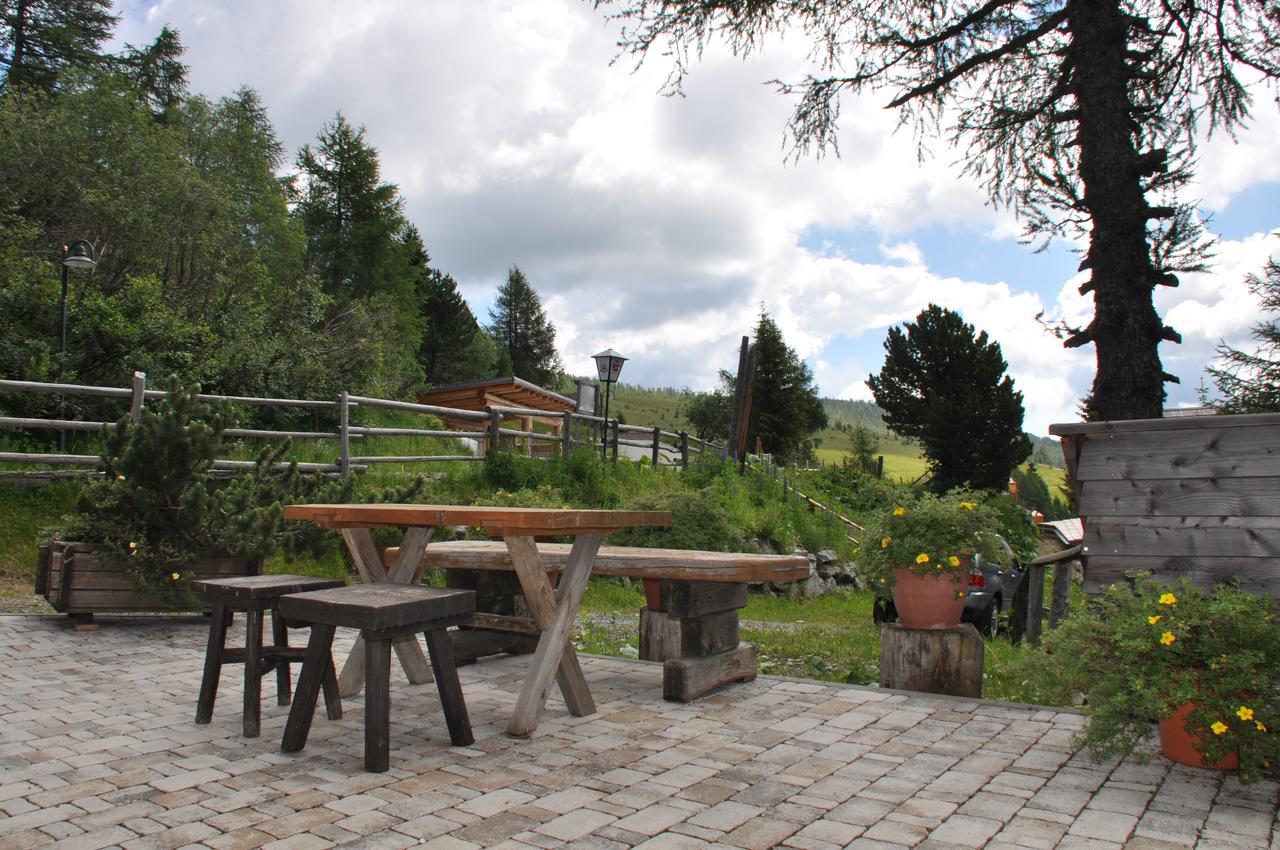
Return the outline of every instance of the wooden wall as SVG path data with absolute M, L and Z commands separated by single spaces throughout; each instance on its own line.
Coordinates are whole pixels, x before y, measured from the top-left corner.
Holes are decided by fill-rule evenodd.
M 1096 592 L 1122 579 L 1126 571 L 1144 570 L 1166 580 L 1186 577 L 1203 587 L 1236 578 L 1246 590 L 1280 596 L 1280 413 L 1233 416 L 1201 416 L 1119 422 L 1082 423 L 1051 426 L 1049 432 L 1062 438 L 1063 449 L 1084 526 L 1085 592 Z

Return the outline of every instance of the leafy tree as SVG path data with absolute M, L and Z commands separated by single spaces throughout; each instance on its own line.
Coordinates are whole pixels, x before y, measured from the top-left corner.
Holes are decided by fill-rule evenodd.
M 748 442 L 752 447 L 758 437 L 764 451 L 785 457 L 804 450 L 806 438 L 827 425 L 827 418 L 809 368 L 784 341 L 780 330 L 770 316 L 762 309 L 754 333 L 757 366 L 754 380 Z
M 1180 342 L 1179 335 L 1161 321 L 1152 303 L 1155 285 L 1178 285 L 1176 272 L 1199 268 L 1204 252 L 1193 211 L 1177 202 L 1177 192 L 1190 178 L 1198 130 L 1239 127 L 1248 117 L 1251 98 L 1246 78 L 1275 82 L 1280 75 L 1280 18 L 1273 0 L 1177 0 L 995 0 L 967 4 L 938 0 L 778 0 L 774 2 L 725 2 L 721 0 L 594 0 L 597 7 L 620 7 L 622 49 L 642 59 L 652 50 L 674 61 L 668 87 L 677 92 L 692 60 L 712 38 L 722 37 L 742 57 L 761 51 L 775 33 L 796 30 L 811 42 L 816 68 L 799 83 L 779 83 L 780 92 L 799 97 L 789 125 L 799 152 L 836 148 L 842 96 L 872 90 L 889 92 L 891 107 L 922 136 L 941 133 L 966 152 L 965 172 L 984 182 L 992 200 L 1017 210 L 1034 238 L 1065 234 L 1089 240 L 1081 268 L 1092 272 L 1081 292 L 1093 292 L 1095 316 L 1085 329 L 1063 328 L 1067 347 L 1094 343 L 1098 367 L 1085 411 L 1100 420 L 1160 417 L 1166 379 L 1157 350 L 1161 341 Z
M 0 67 L 5 72 L 0 84 L 5 87 L 24 86 L 51 92 L 58 86 L 60 75 L 67 69 L 94 65 L 102 59 L 99 48 L 110 36 L 118 19 L 111 12 L 112 0 L 0 0 Z
M 1251 293 L 1257 297 L 1261 311 L 1272 314 L 1271 318 L 1259 322 L 1253 326 L 1251 334 L 1257 345 L 1254 353 L 1231 348 L 1222 342 L 1216 349 L 1219 365 L 1206 368 L 1222 398 L 1212 404 L 1222 413 L 1280 412 L 1280 318 L 1276 317 L 1280 310 L 1280 261 L 1272 257 L 1265 265 L 1262 276 L 1252 274 L 1245 278 Z
M 484 379 L 492 375 L 496 352 L 492 340 L 483 332 L 469 306 L 458 290 L 456 282 L 451 276 L 430 266 L 430 260 L 415 229 L 411 224 L 405 241 L 411 245 L 410 260 L 418 275 L 417 289 L 423 320 L 423 335 L 418 351 L 418 361 L 429 383 L 439 385 Z
M 1067 518 L 1071 515 L 1067 506 L 1061 499 L 1053 495 L 1044 479 L 1040 476 L 1036 464 L 1032 462 L 1027 464 L 1026 468 L 1016 467 L 1012 470 L 1011 476 L 1017 487 L 1017 501 L 1027 509 L 1038 511 L 1049 521 Z
M 500 351 L 497 365 L 498 375 L 512 375 L 540 385 L 550 385 L 557 380 L 562 368 L 555 346 L 555 329 L 545 315 L 539 297 L 521 270 L 513 265 L 504 284 L 500 287 L 494 305 L 490 310 L 488 331 Z
M 931 471 L 933 487 L 940 493 L 961 485 L 1004 491 L 1013 468 L 1031 454 L 1031 443 L 1022 430 L 1024 412 L 1021 393 L 1015 390 L 999 345 L 964 322 L 959 314 L 931 304 L 903 329 L 890 327 L 884 346 L 887 355 L 880 373 L 869 377 L 867 381 L 891 431 L 919 439 Z
M 683 402 L 683 414 L 695 436 L 702 440 L 723 440 L 728 432 L 732 395 L 722 390 L 715 390 L 710 392 L 692 393 Z

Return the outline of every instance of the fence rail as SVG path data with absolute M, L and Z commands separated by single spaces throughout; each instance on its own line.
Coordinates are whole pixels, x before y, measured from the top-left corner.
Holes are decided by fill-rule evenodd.
M 197 396 L 201 401 L 338 412 L 338 425 L 334 431 L 234 428 L 224 431 L 227 436 L 251 439 L 285 438 L 338 441 L 338 457 L 334 463 L 298 463 L 299 470 L 343 476 L 365 471 L 369 464 L 455 462 L 481 459 L 496 447 L 522 443 L 526 454 L 542 456 L 535 443 L 566 454 L 576 446 L 599 446 L 602 455 L 618 457 L 620 447 L 644 449 L 653 464 L 688 466 L 691 454 L 718 453 L 722 447 L 683 432 L 670 432 L 571 411 L 560 413 L 529 408 L 489 405 L 483 412 L 352 395 L 343 391 L 336 400 L 283 399 L 205 394 Z M 0 430 L 57 430 L 60 436 L 59 452 L 0 452 L 0 463 L 90 467 L 99 463 L 99 457 L 62 452 L 62 437 L 67 431 L 102 432 L 116 427 L 116 423 L 70 419 L 0 416 Z M 137 372 L 131 388 L 0 380 L 0 393 L 45 393 L 129 400 L 130 418 L 138 422 L 146 400 L 166 397 L 167 391 L 146 389 L 146 374 Z M 477 454 L 353 454 L 350 443 L 371 437 L 408 437 L 474 441 Z M 352 424 L 353 411 L 380 409 L 437 417 L 451 423 L 475 423 L 475 428 L 435 428 L 381 427 Z M 502 427 L 506 418 L 556 420 L 557 432 Z M 225 470 L 252 468 L 253 461 L 218 460 L 213 468 Z M 0 476 L 29 475 L 65 478 L 65 473 L 0 472 Z M 645 434 L 647 439 L 622 439 L 621 434 Z

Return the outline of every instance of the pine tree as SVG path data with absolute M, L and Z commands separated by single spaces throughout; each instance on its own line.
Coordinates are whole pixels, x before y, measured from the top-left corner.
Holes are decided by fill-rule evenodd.
M 99 47 L 110 37 L 118 18 L 111 13 L 112 0 L 0 0 L 0 66 L 4 73 L 2 86 L 26 86 L 51 92 L 58 86 L 60 73 L 70 68 L 86 67 L 99 63 L 103 58 Z
M 429 384 L 442 385 L 483 379 L 492 376 L 496 352 L 491 339 L 485 334 L 451 276 L 433 267 L 416 228 L 410 225 L 404 242 L 409 246 L 410 263 L 417 276 L 417 290 L 423 322 L 422 340 L 418 350 L 418 361 Z
M 519 268 L 513 265 L 504 284 L 500 287 L 494 305 L 490 310 L 488 331 L 499 349 L 498 376 L 509 374 L 541 386 L 551 385 L 559 378 L 562 368 L 555 346 L 555 329 L 545 315 L 538 295 Z
M 1275 317 L 1280 313 L 1280 260 L 1271 257 L 1265 265 L 1262 276 L 1251 274 L 1246 279 L 1250 292 L 1258 298 L 1260 310 L 1273 316 L 1254 325 L 1252 335 L 1258 346 L 1253 353 L 1231 348 L 1222 342 L 1216 349 L 1219 364 L 1206 369 L 1222 397 L 1212 405 L 1224 413 L 1280 412 L 1280 318 Z
M 806 438 L 827 425 L 827 419 L 809 368 L 786 343 L 773 319 L 762 308 L 754 333 L 757 366 L 754 380 L 748 446 L 753 448 L 758 437 L 764 451 L 788 458 L 792 452 L 803 452 Z
M 119 61 L 122 70 L 138 87 L 145 101 L 160 120 L 167 120 L 172 112 L 187 95 L 187 67 L 182 61 L 184 49 L 178 32 L 165 25 L 151 45 L 143 48 L 128 46 Z
M 1031 443 L 1023 431 L 1024 411 L 1021 392 L 1015 391 L 998 343 L 989 340 L 985 331 L 978 333 L 955 312 L 931 304 L 912 321 L 890 329 L 884 345 L 887 357 L 879 374 L 870 376 L 867 382 L 889 428 L 897 434 L 918 439 L 928 460 L 934 488 L 940 492 L 962 485 L 1004 491 L 1013 468 L 1031 455 Z
M 1095 345 L 1097 368 L 1086 412 L 1099 420 L 1161 417 L 1165 382 L 1178 380 L 1162 369 L 1158 345 L 1181 340 L 1155 311 L 1154 287 L 1178 285 L 1177 273 L 1203 268 L 1202 232 L 1191 205 L 1178 195 L 1192 177 L 1197 142 L 1215 127 L 1229 132 L 1249 119 L 1252 86 L 1273 85 L 1280 76 L 1280 19 L 1275 0 L 1054 0 L 852 2 L 845 0 L 730 2 L 723 0 L 594 0 L 622 21 L 621 49 L 642 59 L 654 53 L 675 64 L 667 81 L 674 92 L 706 45 L 721 37 L 738 56 L 748 57 L 792 34 L 809 44 L 815 66 L 797 82 L 777 85 L 784 94 L 798 96 L 789 127 L 799 153 L 837 148 L 843 95 L 883 91 L 903 122 L 916 128 L 922 147 L 930 135 L 946 135 L 963 155 L 965 172 L 984 184 L 993 202 L 1013 207 L 1037 241 L 1064 234 L 1088 243 L 1081 269 L 1091 274 L 1080 290 L 1094 299 L 1094 318 L 1083 328 L 1060 327 L 1068 347 Z

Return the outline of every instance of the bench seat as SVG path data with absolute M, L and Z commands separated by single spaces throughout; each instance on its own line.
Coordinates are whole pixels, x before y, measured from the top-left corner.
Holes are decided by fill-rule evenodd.
M 627 577 L 657 584 L 658 591 L 640 612 L 640 658 L 664 662 L 664 698 L 688 702 L 726 683 L 753 679 L 758 671 L 754 646 L 738 642 L 738 611 L 746 604 L 748 583 L 801 581 L 809 576 L 809 559 L 803 555 L 775 555 L 607 546 L 600 548 L 592 569 L 592 576 Z M 478 589 L 478 610 L 470 630 L 454 634 L 461 645 L 454 647 L 461 660 L 528 647 L 538 631 L 531 618 L 516 616 L 511 594 L 519 592 L 509 551 L 502 541 L 457 541 L 433 543 L 425 551 L 426 568 L 445 570 L 449 583 Z M 537 549 L 548 572 L 562 571 L 571 548 L 568 544 L 540 543 Z M 509 573 L 487 581 L 475 578 L 496 573 Z M 383 560 L 394 559 L 397 550 L 388 548 Z M 474 647 L 482 644 L 494 648 L 481 652 Z M 492 641 L 477 636 L 488 633 Z

